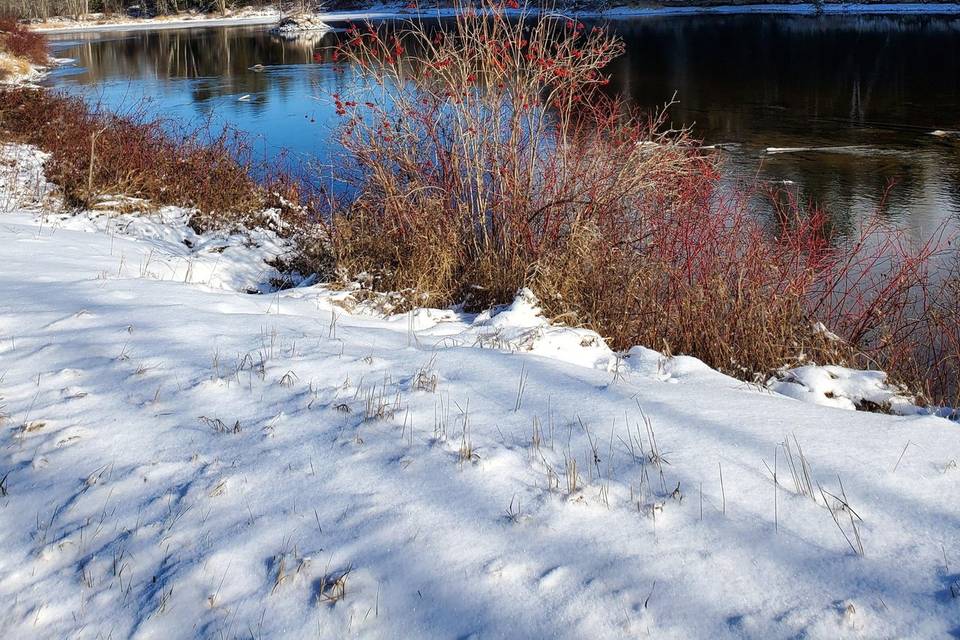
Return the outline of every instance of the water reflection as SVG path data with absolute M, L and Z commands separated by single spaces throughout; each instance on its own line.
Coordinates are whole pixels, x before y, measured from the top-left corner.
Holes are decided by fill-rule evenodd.
M 615 65 L 616 86 L 641 104 L 653 104 L 657 98 L 677 92 L 679 103 L 672 109 L 675 122 L 695 125 L 695 132 L 709 143 L 739 142 L 730 159 L 730 172 L 744 178 L 759 171 L 764 178 L 797 184 L 805 196 L 828 207 L 848 229 L 874 213 L 905 223 L 919 236 L 944 220 L 956 220 L 960 207 L 960 160 L 956 143 L 929 135 L 935 129 L 960 129 L 960 19 L 949 17 L 834 17 L 742 15 L 623 21 L 615 24 L 627 41 L 627 55 Z M 769 148 L 853 147 L 849 149 L 768 154 L 763 151 Z
M 193 98 L 199 102 L 221 95 L 267 91 L 272 83 L 263 74 L 249 72 L 256 65 L 296 65 L 312 63 L 315 49 L 324 43 L 311 40 L 289 40 L 271 36 L 257 30 L 229 29 L 197 29 L 180 31 L 173 30 L 127 34 L 116 38 L 88 34 L 82 43 L 59 43 L 66 55 L 77 58 L 81 73 L 70 74 L 70 81 L 90 85 L 121 79 L 140 80 L 200 80 L 205 89 L 196 93 Z M 216 84 L 202 81 L 216 80 Z
M 612 87 L 646 108 L 659 105 L 676 93 L 679 102 L 671 109 L 674 122 L 693 125 L 695 133 L 708 144 L 721 143 L 730 180 L 749 179 L 756 175 L 788 185 L 834 212 L 836 227 L 853 232 L 859 220 L 879 214 L 906 226 L 919 237 L 945 220 L 957 221 L 960 214 L 960 144 L 929 134 L 935 129 L 960 131 L 960 18 L 913 16 L 831 17 L 742 15 L 638 18 L 611 23 L 627 42 L 627 55 L 614 64 Z M 289 41 L 271 35 L 263 28 L 229 28 L 59 37 L 55 54 L 77 59 L 76 65 L 56 71 L 50 82 L 122 110 L 147 99 L 147 110 L 187 123 L 212 115 L 254 135 L 270 156 L 285 148 L 300 157 L 328 161 L 334 114 L 323 97 L 333 92 L 352 93 L 350 74 L 335 74 L 328 49 L 340 35 L 333 32 L 309 39 Z M 768 154 L 771 148 L 792 150 Z

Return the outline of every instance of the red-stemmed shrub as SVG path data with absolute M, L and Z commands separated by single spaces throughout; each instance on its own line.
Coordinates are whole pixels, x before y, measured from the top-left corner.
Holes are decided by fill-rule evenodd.
M 621 41 L 604 30 L 554 15 L 508 17 L 505 5 L 486 0 L 479 9 L 461 8 L 452 24 L 430 27 L 416 21 L 399 30 L 354 25 L 334 54 L 344 73 L 358 73 L 367 81 L 363 96 L 332 95 L 332 107 L 342 119 L 340 178 L 352 194 L 334 207 L 328 230 L 336 262 L 347 279 L 361 275 L 374 289 L 408 292 L 410 305 L 464 303 L 475 308 L 508 301 L 521 286 L 532 286 L 550 316 L 595 329 L 621 349 L 637 344 L 700 357 L 710 365 L 747 380 L 762 380 L 789 365 L 814 362 L 885 368 L 922 397 L 945 400 L 949 392 L 942 381 L 956 376 L 958 331 L 946 297 L 932 304 L 929 267 L 942 246 L 932 241 L 919 246 L 878 222 L 863 229 L 853 243 L 831 243 L 829 216 L 780 193 L 763 212 L 754 210 L 751 190 L 723 188 L 716 159 L 691 140 L 687 132 L 667 129 L 663 113 L 645 117 L 603 93 L 605 66 L 624 49 Z M 937 361 L 934 374 L 918 364 Z

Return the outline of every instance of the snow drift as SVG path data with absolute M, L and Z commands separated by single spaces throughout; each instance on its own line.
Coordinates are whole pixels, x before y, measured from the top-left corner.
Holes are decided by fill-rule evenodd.
M 0 630 L 3 637 L 627 637 L 943 637 L 960 629 L 960 504 L 956 499 L 960 434 L 957 425 L 937 417 L 880 415 L 803 403 L 717 373 L 693 358 L 664 356 L 644 348 L 613 355 L 594 333 L 549 326 L 526 291 L 509 307 L 478 316 L 433 309 L 387 318 L 348 312 L 343 294 L 308 285 L 254 296 L 245 291 L 271 277 L 268 261 L 284 244 L 269 235 L 192 236 L 170 210 L 151 220 L 114 215 L 53 216 L 42 176 L 6 170 L 0 176 L 5 206 L 0 222 L 0 410 L 5 420 L 0 458 Z

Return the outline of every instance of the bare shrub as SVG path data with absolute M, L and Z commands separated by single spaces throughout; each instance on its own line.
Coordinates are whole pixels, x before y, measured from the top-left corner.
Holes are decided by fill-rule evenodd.
M 638 209 L 647 210 L 667 204 L 685 177 L 709 164 L 705 157 L 687 148 L 683 132 L 660 134 L 648 119 L 628 112 L 620 103 L 607 99 L 599 89 L 608 82 L 600 71 L 624 48 L 620 40 L 601 29 L 587 30 L 582 23 L 551 17 L 529 21 L 508 19 L 500 5 L 485 4 L 481 10 L 463 9 L 452 27 L 433 29 L 414 23 L 399 32 L 353 27 L 334 57 L 348 62 L 376 88 L 377 100 L 361 102 L 334 94 L 334 107 L 344 119 L 340 137 L 352 170 L 343 176 L 357 196 L 334 214 L 332 234 L 338 262 L 347 272 L 371 272 L 378 288 L 427 292 L 430 304 L 464 300 L 479 307 L 508 298 L 534 274 L 539 259 L 567 245 L 575 222 L 596 225 L 611 234 L 629 227 Z
M 783 363 L 806 319 L 798 294 L 809 284 L 805 263 L 785 273 L 785 261 L 798 256 L 760 239 L 766 231 L 738 203 L 716 203 L 718 171 L 712 158 L 698 150 L 685 131 L 664 130 L 662 116 L 640 116 L 599 90 L 607 82 L 601 71 L 622 49 L 621 41 L 603 30 L 555 17 L 509 20 L 499 5 L 487 4 L 482 12 L 464 10 L 452 28 L 432 31 L 416 23 L 397 34 L 352 27 L 349 41 L 336 52 L 367 77 L 384 99 L 362 103 L 334 94 L 334 106 L 343 118 L 342 141 L 354 169 L 347 176 L 358 197 L 335 214 L 331 235 L 339 265 L 350 273 L 372 273 L 379 289 L 424 291 L 433 305 L 464 301 L 476 306 L 505 302 L 520 286 L 533 285 L 549 313 L 597 329 L 621 348 L 640 343 L 698 355 L 726 371 L 767 371 Z M 803 224 L 789 241 L 813 245 L 816 224 Z M 816 336 L 804 327 L 807 343 Z
M 328 230 L 337 265 L 348 278 L 361 274 L 373 289 L 414 292 L 410 304 L 466 303 L 475 308 L 508 301 L 521 286 L 533 287 L 550 316 L 595 329 L 621 349 L 637 344 L 698 356 L 713 367 L 748 380 L 764 379 L 786 365 L 810 362 L 889 368 L 894 377 L 928 398 L 943 398 L 943 387 L 918 365 L 933 357 L 943 364 L 939 377 L 956 376 L 957 322 L 946 298 L 932 306 L 930 265 L 942 246 L 935 240 L 919 246 L 878 222 L 862 229 L 855 243 L 832 243 L 830 217 L 785 194 L 771 194 L 772 216 L 753 211 L 754 189 L 722 187 L 716 160 L 684 131 L 667 128 L 665 114 L 642 115 L 604 94 L 604 67 L 624 49 L 621 41 L 607 31 L 554 15 L 507 17 L 504 5 L 488 0 L 478 9 L 462 8 L 453 24 L 434 26 L 413 22 L 398 30 L 352 26 L 333 56 L 367 81 L 367 99 L 332 94 L 333 107 L 341 117 L 342 173 L 354 197 L 334 207 Z

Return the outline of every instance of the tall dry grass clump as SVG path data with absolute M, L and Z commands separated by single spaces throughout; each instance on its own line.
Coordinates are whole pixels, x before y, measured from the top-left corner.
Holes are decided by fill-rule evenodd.
M 509 301 L 520 286 L 533 287 L 550 316 L 595 329 L 621 349 L 637 344 L 696 356 L 718 369 L 748 380 L 763 379 L 784 366 L 812 362 L 886 368 L 921 395 L 943 398 L 942 380 L 933 385 L 929 365 L 932 332 L 956 335 L 956 319 L 945 309 L 932 319 L 930 264 L 939 247 L 934 241 L 919 247 L 879 222 L 861 230 L 860 240 L 843 246 L 831 242 L 829 217 L 788 197 L 770 198 L 774 216 L 751 210 L 751 193 L 721 187 L 716 161 L 684 132 L 667 128 L 663 113 L 645 117 L 605 94 L 604 67 L 624 50 L 622 42 L 607 31 L 556 15 L 506 15 L 512 6 L 486 0 L 479 9 L 463 8 L 453 22 L 437 26 L 411 22 L 400 30 L 352 26 L 333 57 L 365 79 L 364 98 L 332 94 L 333 107 L 341 118 L 342 172 L 351 197 L 334 208 L 328 231 L 336 261 L 345 277 L 359 277 L 378 290 L 407 292 L 411 304 L 465 303 L 475 308 Z M 936 345 L 940 379 L 956 374 L 957 344 L 944 336 Z

